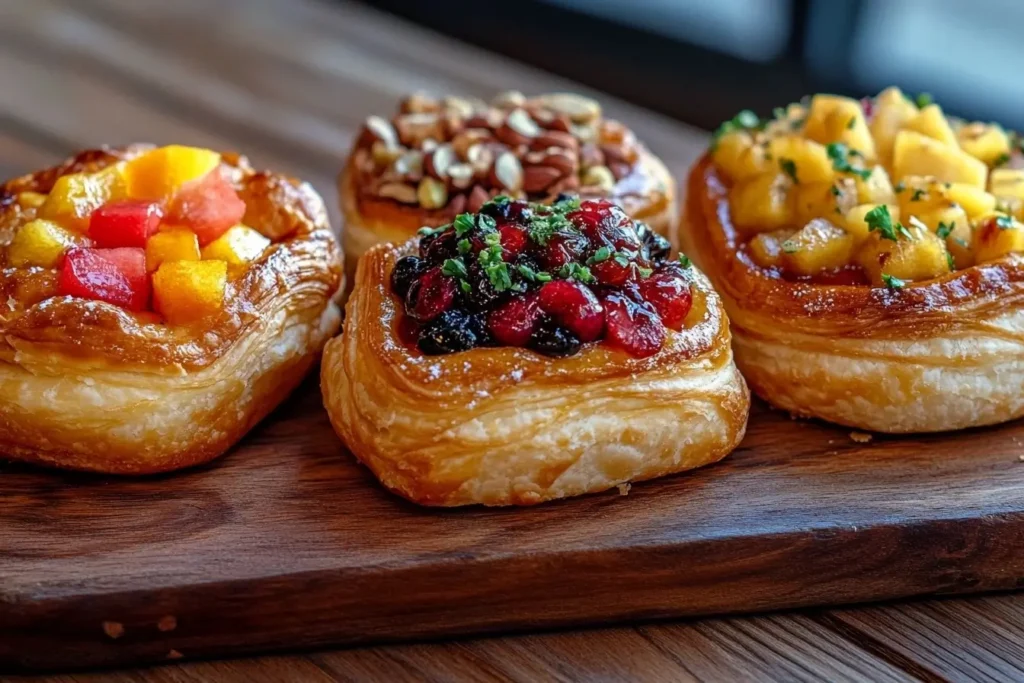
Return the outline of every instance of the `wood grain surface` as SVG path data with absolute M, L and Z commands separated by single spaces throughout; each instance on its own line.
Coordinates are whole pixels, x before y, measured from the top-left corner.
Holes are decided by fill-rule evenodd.
M 601 495 L 525 510 L 419 510 L 383 492 L 332 437 L 312 380 L 229 455 L 210 467 L 176 476 L 133 481 L 57 474 L 11 466 L 0 468 L 0 667 L 73 668 L 384 640 L 510 629 L 526 631 L 619 619 L 641 620 L 641 626 L 352 649 L 246 660 L 176 663 L 146 670 L 55 676 L 49 680 L 627 680 L 1018 680 L 1024 676 L 1022 597 L 1002 596 L 663 624 L 664 617 L 827 604 L 947 592 L 1015 588 L 1024 575 L 1024 467 L 1019 424 L 943 437 L 851 440 L 848 431 L 790 418 L 757 406 L 744 446 L 718 467 L 634 487 L 628 496 Z M 304 176 L 333 201 L 333 179 L 354 132 L 366 114 L 391 110 L 396 99 L 413 88 L 482 95 L 510 87 L 532 92 L 576 87 L 353 5 L 305 0 L 152 0 L 0 0 L 0 171 L 5 177 L 50 163 L 77 148 L 145 139 L 243 149 L 258 163 Z M 681 175 L 704 144 L 704 135 L 623 103 L 604 101 Z

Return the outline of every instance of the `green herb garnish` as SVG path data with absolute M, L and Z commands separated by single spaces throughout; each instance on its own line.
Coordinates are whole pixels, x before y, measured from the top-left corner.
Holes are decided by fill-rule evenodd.
M 692 264 L 691 259 L 686 255 L 682 253 L 678 253 L 678 261 L 683 268 L 690 268 Z
M 456 247 L 459 253 L 464 255 L 470 251 L 472 247 L 470 240 L 465 238 L 458 240 Z
M 457 215 L 453 222 L 453 223 L 457 237 L 461 237 L 472 230 L 475 225 L 475 220 L 473 215 L 468 213 L 464 213 Z
M 468 278 L 468 273 L 465 265 L 461 258 L 452 259 L 451 258 L 445 260 L 442 266 L 442 273 L 449 276 L 464 279 Z
M 800 184 L 797 175 L 797 168 L 795 163 L 792 159 L 780 158 L 779 165 L 782 171 L 788 175 L 794 184 Z
M 955 262 L 953 257 L 951 253 L 947 251 L 946 254 L 946 258 L 949 269 L 952 271 L 956 270 L 955 266 Z
M 588 266 L 608 260 L 612 255 L 613 251 L 610 247 L 602 246 L 586 261 Z
M 783 252 L 788 253 L 796 253 L 799 249 L 799 245 L 795 242 L 791 240 L 785 240 L 782 244 L 782 248 Z
M 852 130 L 854 127 L 856 123 L 856 117 L 851 117 L 848 122 L 846 126 L 847 131 L 848 130 Z
M 911 196 L 910 201 L 920 201 L 921 199 L 927 192 L 926 190 L 918 188 L 919 189 L 914 189 Z
M 934 102 L 934 100 L 931 94 L 926 92 L 922 92 L 917 95 L 915 99 L 915 103 L 919 108 L 923 108 Z
M 887 205 L 884 204 L 877 206 L 866 214 L 864 218 L 870 232 L 879 232 L 882 238 L 894 241 L 898 241 L 900 234 L 912 240 L 913 236 L 906 227 L 899 223 L 893 223 L 892 218 Z
M 723 136 L 730 133 L 741 130 L 760 129 L 763 124 L 757 115 L 753 112 L 749 110 L 743 110 L 731 119 L 722 123 L 716 130 L 713 135 L 712 150 L 717 145 L 717 141 Z
M 549 273 L 541 271 L 535 271 L 528 266 L 520 264 L 516 266 L 517 270 L 523 278 L 530 282 L 550 282 L 553 278 Z
M 880 275 L 883 282 L 889 289 L 900 289 L 906 285 L 906 281 L 903 280 L 888 274 L 884 274 Z
M 1006 165 L 1010 160 L 1010 155 L 1006 153 L 1002 153 L 994 160 L 993 165 L 995 167 L 1000 167 Z
M 940 221 L 937 228 L 936 233 L 937 236 L 942 239 L 946 239 L 953 232 L 955 228 L 955 222 L 946 223 Z
M 906 185 L 903 181 L 899 181 L 894 187 L 894 192 L 898 194 L 898 193 L 902 193 L 906 189 Z
M 429 236 L 438 233 L 442 232 L 451 226 L 449 225 L 445 225 L 434 228 L 427 226 L 422 227 L 418 230 L 418 234 L 422 236 Z
M 1002 230 L 1009 229 L 1014 227 L 1014 222 L 1012 217 L 1008 215 L 1003 214 L 997 216 L 995 220 L 996 225 Z
M 573 262 L 562 266 L 558 273 L 559 277 L 566 279 L 575 279 L 583 283 L 588 284 L 596 282 L 596 280 L 588 267 Z
M 871 176 L 872 171 L 868 169 L 859 169 L 852 166 L 849 160 L 849 156 L 856 156 L 860 154 L 854 150 L 850 150 L 844 143 L 830 143 L 826 148 L 828 156 L 832 160 L 834 171 L 849 173 L 859 176 L 862 180 L 866 180 Z

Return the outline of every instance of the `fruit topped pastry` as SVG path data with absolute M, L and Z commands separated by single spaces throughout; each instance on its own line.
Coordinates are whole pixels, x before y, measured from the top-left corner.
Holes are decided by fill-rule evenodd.
M 929 96 L 909 97 L 892 87 L 875 97 L 858 100 L 822 94 L 777 110 L 766 120 L 747 110 L 719 127 L 708 153 L 691 172 L 685 221 L 673 238 L 704 268 L 724 298 L 734 324 L 738 362 L 756 391 L 783 408 L 863 428 L 898 432 L 952 429 L 1007 420 L 1024 411 L 1016 368 L 997 347 L 1011 342 L 991 326 L 1002 326 L 1018 295 L 1024 237 L 1024 174 L 1017 136 L 994 123 L 968 122 L 947 116 Z
M 732 360 L 727 319 L 705 277 L 683 256 L 671 257 L 668 241 L 610 201 L 561 196 L 544 205 L 498 196 L 436 228 L 427 228 L 403 245 L 377 245 L 361 258 L 342 333 L 325 350 L 321 382 L 331 422 L 352 452 L 373 470 L 385 486 L 414 501 L 428 505 L 525 504 L 601 490 L 699 466 L 723 458 L 742 438 L 749 404 L 747 389 Z
M 340 284 L 340 254 L 327 222 L 322 201 L 308 185 L 274 174 L 253 171 L 244 157 L 174 145 L 86 151 L 56 167 L 14 179 L 0 186 L 0 294 L 7 305 L 0 307 L 0 391 L 0 455 L 66 467 L 125 473 L 160 471 L 208 460 L 224 451 L 291 389 L 297 368 L 308 367 L 337 323 L 338 311 L 330 301 Z M 273 353 L 265 359 L 251 358 L 265 348 Z M 286 332 L 294 337 L 282 341 L 273 337 Z
M 353 271 L 356 258 L 378 242 L 405 242 L 422 226 L 437 227 L 451 222 L 459 213 L 475 213 L 496 195 L 550 204 L 562 193 L 610 200 L 620 205 L 628 215 L 644 221 L 663 234 L 676 222 L 675 183 L 662 163 L 642 146 L 627 126 L 605 117 L 597 101 L 576 94 L 558 93 L 528 98 L 517 92 L 505 92 L 488 103 L 475 99 L 456 97 L 435 98 L 420 94 L 406 97 L 392 118 L 369 116 L 360 132 L 339 183 L 346 253 Z

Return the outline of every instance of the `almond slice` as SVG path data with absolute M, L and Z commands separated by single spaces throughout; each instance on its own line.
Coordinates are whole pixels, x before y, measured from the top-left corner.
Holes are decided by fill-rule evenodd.
M 492 180 L 494 184 L 503 188 L 511 192 L 517 192 L 522 189 L 524 175 L 522 166 L 518 158 L 510 152 L 506 151 L 499 154 L 495 160 L 492 172 Z

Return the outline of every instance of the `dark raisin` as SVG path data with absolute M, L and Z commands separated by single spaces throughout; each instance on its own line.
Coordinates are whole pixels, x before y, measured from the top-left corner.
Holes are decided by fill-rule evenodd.
M 468 350 L 477 345 L 477 336 L 472 329 L 478 325 L 469 314 L 459 309 L 449 309 L 427 324 L 420 332 L 418 340 L 418 347 L 424 353 L 430 355 L 439 355 Z
M 411 285 L 416 280 L 429 268 L 428 264 L 417 256 L 409 255 L 397 261 L 391 274 L 391 283 L 392 291 L 402 298 L 406 296 Z
M 432 235 L 424 236 L 420 242 L 420 252 L 421 256 L 433 265 L 439 265 L 447 259 L 452 258 L 458 255 L 457 244 L 458 240 L 454 230 L 448 230 Z
M 548 317 L 543 317 L 538 325 L 530 341 L 529 347 L 541 354 L 553 357 L 564 357 L 573 355 L 581 349 L 580 339 L 567 329 L 558 325 L 554 320 Z

